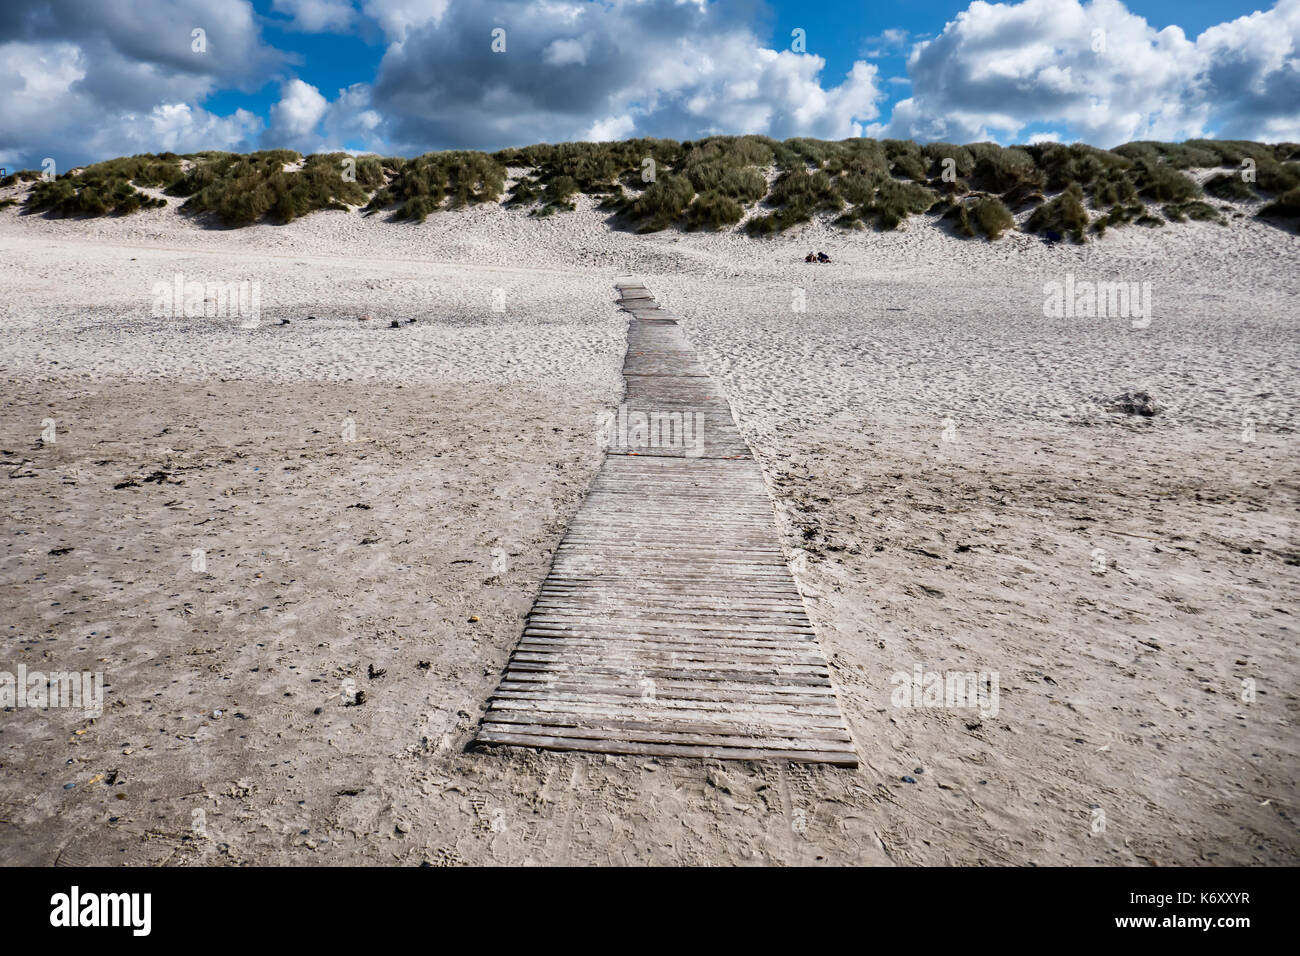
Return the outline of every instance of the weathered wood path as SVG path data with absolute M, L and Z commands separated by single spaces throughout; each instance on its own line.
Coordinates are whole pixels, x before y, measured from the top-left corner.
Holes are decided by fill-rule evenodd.
M 560 546 L 520 640 L 477 734 L 476 743 L 627 754 L 790 760 L 856 766 L 857 758 L 829 678 L 828 666 L 782 554 L 760 469 L 736 427 L 730 408 L 702 366 L 671 314 L 660 308 L 642 284 L 620 283 L 620 305 L 632 314 L 624 370 L 627 397 L 612 423 L 607 458 Z

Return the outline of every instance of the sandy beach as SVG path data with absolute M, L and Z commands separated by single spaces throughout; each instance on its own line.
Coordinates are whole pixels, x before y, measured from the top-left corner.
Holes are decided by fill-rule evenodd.
M 997 242 L 958 239 L 920 215 L 896 232 L 846 232 L 819 220 L 772 239 L 669 231 L 647 236 L 612 230 L 587 195 L 574 213 L 538 218 L 492 203 L 406 225 L 344 211 L 235 230 L 208 229 L 170 208 L 94 220 L 49 220 L 0 208 L 0 461 L 5 466 L 0 602 L 7 611 L 4 668 L 103 672 L 104 713 L 14 708 L 0 725 L 0 850 L 14 864 L 1294 864 L 1300 791 L 1295 596 L 1300 579 L 1296 421 L 1300 405 L 1300 240 L 1249 215 L 1152 229 L 1128 226 L 1081 246 L 1012 233 Z M 826 657 L 861 763 L 857 770 L 778 764 L 466 749 L 559 541 L 603 458 L 596 422 L 620 402 L 627 316 L 614 305 L 616 278 L 636 276 L 677 316 L 762 466 L 785 550 Z M 1151 283 L 1149 319 L 1044 316 L 1044 285 L 1081 281 Z M 259 284 L 260 318 L 153 316 L 155 285 L 185 281 Z M 997 712 L 894 702 L 898 673 L 996 673 Z M 1143 391 L 1160 409 L 1153 417 L 1110 410 L 1111 399 Z M 808 250 L 826 250 L 830 265 L 805 265 Z

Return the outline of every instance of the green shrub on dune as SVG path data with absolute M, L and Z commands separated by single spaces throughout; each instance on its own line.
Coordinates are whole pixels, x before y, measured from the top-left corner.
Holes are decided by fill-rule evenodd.
M 903 177 L 919 182 L 927 181 L 928 164 L 918 144 L 912 141 L 882 140 L 882 145 L 889 163 L 890 172 L 895 176 Z
M 982 234 L 990 240 L 997 240 L 1007 230 L 1015 228 L 1014 218 L 1004 204 L 997 197 L 979 196 L 967 201 L 954 204 L 943 216 L 944 220 L 952 222 L 957 233 L 967 238 Z
M 1218 173 L 1206 181 L 1203 187 L 1204 191 L 1210 195 L 1220 199 L 1238 201 L 1248 201 L 1258 198 L 1254 190 L 1243 178 L 1240 173 Z
M 1053 191 L 1063 190 L 1073 183 L 1079 184 L 1082 188 L 1089 189 L 1099 181 L 1118 181 L 1134 166 L 1131 160 L 1113 151 L 1106 151 L 1082 144 L 1071 144 L 1043 143 L 1026 148 L 1046 177 L 1046 189 Z
M 863 219 L 875 218 L 877 228 L 883 231 L 893 230 L 911 215 L 927 211 L 938 201 L 938 194 L 917 182 L 905 182 L 893 179 L 885 179 L 880 184 L 872 201 L 863 207 Z
M 1169 221 L 1182 222 L 1189 220 L 1208 221 L 1223 223 L 1223 220 L 1218 211 L 1209 204 L 1199 200 L 1193 200 L 1188 202 L 1167 204 L 1161 210 Z
M 1158 162 L 1152 162 L 1146 159 L 1140 159 L 1135 164 L 1133 172 L 1135 182 L 1139 195 L 1157 202 L 1184 202 L 1199 198 L 1202 194 L 1200 187 L 1190 178 L 1171 166 Z
M 835 190 L 828 174 L 821 170 L 811 173 L 801 170 L 791 170 L 780 175 L 775 182 L 766 200 L 769 205 L 808 211 L 831 211 L 839 209 L 844 203 Z
M 1265 192 L 1279 194 L 1287 192 L 1300 185 L 1300 164 L 1292 163 L 1269 162 L 1259 164 L 1256 170 L 1256 182 L 1259 188 Z
M 922 147 L 923 156 L 930 161 L 930 178 L 941 180 L 946 168 L 951 170 L 953 175 L 961 179 L 967 178 L 973 173 L 976 163 L 975 155 L 966 147 L 948 143 L 930 143 Z M 952 164 L 946 164 L 944 160 L 952 160 Z
M 1081 187 L 1076 183 L 1072 183 L 1059 195 L 1039 206 L 1030 216 L 1026 224 L 1027 231 L 1040 233 L 1055 231 L 1069 236 L 1076 242 L 1083 242 L 1085 238 L 1084 233 L 1089 223 L 1089 216 L 1084 204 L 1084 197 Z
M 709 230 L 716 231 L 736 224 L 743 218 L 744 209 L 736 200 L 727 195 L 716 192 L 708 192 L 697 195 L 687 211 L 687 230 Z
M 1091 228 L 1099 236 L 1103 236 L 1108 228 L 1132 223 L 1147 215 L 1146 206 L 1138 200 L 1122 203 L 1116 203 L 1105 213 L 1097 217 L 1092 223 Z
M 723 136 L 713 137 L 683 145 L 683 162 L 687 171 L 693 163 L 711 163 L 734 167 L 739 166 L 769 167 L 777 162 L 777 153 L 783 151 L 782 144 L 766 136 L 748 135 L 744 136 Z
M 1275 163 L 1279 160 L 1274 148 L 1266 144 L 1233 140 L 1201 140 L 1188 140 L 1185 144 L 1152 144 L 1175 153 L 1176 158 L 1168 160 L 1173 165 L 1183 168 L 1195 166 L 1206 168 L 1213 166 L 1240 167 L 1244 159 L 1252 159 L 1259 165 Z
M 486 153 L 467 151 L 446 151 L 426 154 L 405 162 L 397 172 L 393 181 L 372 196 L 365 208 L 369 214 L 395 205 L 394 219 L 423 222 L 428 215 L 443 208 L 453 208 L 499 200 L 504 187 L 506 166 Z
M 865 205 L 871 202 L 877 190 L 888 177 L 888 173 L 882 171 L 862 172 L 852 171 L 840 175 L 834 181 L 834 189 L 845 201 L 853 205 Z
M 171 153 L 146 154 L 116 159 L 90 165 L 79 171 L 65 173 L 50 181 L 38 180 L 29 193 L 25 205 L 31 212 L 46 212 L 57 217 L 78 216 L 126 215 L 141 209 L 165 207 L 167 202 L 139 191 L 136 187 L 158 187 L 167 185 L 181 175 L 181 157 Z
M 742 203 L 757 202 L 767 194 L 767 181 L 761 170 L 753 166 L 729 166 L 707 163 L 689 165 L 685 171 L 695 190 L 700 193 L 710 192 L 725 196 Z
M 815 213 L 839 211 L 844 203 L 828 174 L 820 169 L 811 173 L 803 169 L 787 169 L 777 178 L 764 203 L 774 211 L 752 218 L 746 225 L 747 231 L 758 236 L 783 231 L 799 223 L 811 221 Z
M 1091 182 L 1088 191 L 1092 204 L 1096 207 L 1130 204 L 1138 201 L 1139 191 L 1126 169 L 1111 166 L 1101 170 Z
M 280 225 L 319 210 L 343 211 L 367 203 L 373 187 L 384 181 L 382 163 L 373 157 L 354 158 L 341 153 L 312 155 L 305 159 L 289 150 L 273 150 L 244 156 L 220 155 L 198 164 L 169 190 L 175 195 L 189 195 L 182 209 L 193 214 L 209 214 L 227 228 L 248 225 L 266 220 Z
M 1001 194 L 1026 186 L 1041 190 L 1045 185 L 1045 175 L 1038 168 L 1031 154 L 1019 148 L 1005 148 L 989 143 L 971 144 L 968 149 L 975 160 L 974 166 L 969 176 L 969 184 L 973 190 Z
M 502 150 L 492 154 L 492 160 L 503 167 L 521 167 L 530 171 L 513 189 L 508 203 L 518 205 L 542 201 L 543 207 L 533 212 L 544 215 L 577 208 L 571 198 L 578 193 L 597 196 L 620 194 L 623 183 L 630 185 L 640 183 L 648 159 L 656 171 L 661 167 L 666 171 L 681 159 L 682 146 L 675 141 L 645 138 L 619 142 L 542 144 L 523 148 Z
M 745 224 L 745 231 L 751 235 L 760 236 L 770 235 L 781 232 L 801 223 L 811 221 L 811 214 L 804 210 L 793 208 L 782 208 L 769 213 L 753 217 Z
M 696 193 L 687 177 L 668 174 L 659 177 L 628 205 L 627 214 L 637 224 L 639 232 L 660 231 L 678 223 Z
M 0 178 L 0 188 L 8 187 L 21 182 L 35 182 L 41 179 L 42 173 L 36 170 L 24 169 Z
M 763 206 L 743 226 L 752 235 L 772 234 L 825 215 L 844 227 L 891 229 L 942 201 L 946 218 L 961 235 L 1002 235 L 1012 212 L 1031 210 L 1029 228 L 1039 232 L 1059 230 L 1081 240 L 1089 226 L 1099 233 L 1118 225 L 1222 218 L 1202 197 L 1235 202 L 1263 200 L 1271 218 L 1284 214 L 1300 181 L 1300 145 L 1201 140 L 1177 144 L 1135 141 L 1108 151 L 1080 144 L 1043 143 L 1006 147 L 994 143 L 952 144 L 851 138 L 835 141 L 795 138 L 779 141 L 763 136 L 715 136 L 689 142 L 647 138 L 619 142 L 540 144 L 488 153 L 456 150 L 429 153 L 410 159 L 320 154 L 304 158 L 291 150 L 269 150 L 244 155 L 214 151 L 186 155 L 148 154 L 105 161 L 31 186 L 25 199 L 27 209 L 58 216 L 124 214 L 165 203 L 144 190 L 158 189 L 184 199 L 185 213 L 207 214 L 228 227 L 260 222 L 284 223 L 319 210 L 390 211 L 394 219 L 420 222 L 436 211 L 503 200 L 508 167 L 515 180 L 504 203 L 546 217 L 578 209 L 580 195 L 592 196 L 600 210 L 621 216 L 640 230 L 732 228 L 759 202 Z M 0 187 L 38 180 L 40 173 L 25 171 L 0 179 Z M 1217 169 L 1202 189 L 1184 169 Z M 1088 209 L 1106 210 L 1090 221 Z
M 1300 185 L 1281 195 L 1261 209 L 1258 215 L 1263 219 L 1292 220 L 1300 225 Z
M 544 193 L 544 188 L 534 179 L 526 176 L 520 178 L 511 191 L 506 201 L 506 205 L 525 205 L 539 201 Z
M 1135 141 L 1117 147 L 1111 151 L 1130 160 L 1136 164 L 1165 165 L 1173 169 L 1185 169 L 1194 167 L 1205 168 L 1217 166 L 1222 162 L 1222 153 L 1212 145 L 1213 141 L 1192 141 L 1182 144 L 1147 141 Z
M 579 183 L 572 177 L 565 175 L 555 177 L 545 184 L 541 192 L 545 214 L 550 214 L 559 210 L 571 211 L 577 207 L 571 198 L 579 192 Z
M 831 176 L 855 174 L 874 176 L 889 176 L 889 161 L 884 146 L 878 141 L 870 139 L 849 139 L 836 144 L 837 148 L 821 167 Z

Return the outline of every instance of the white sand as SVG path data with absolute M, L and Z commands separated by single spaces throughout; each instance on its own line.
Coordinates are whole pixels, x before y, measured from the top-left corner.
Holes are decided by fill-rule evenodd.
M 434 216 L 423 226 L 324 212 L 287 226 L 208 231 L 164 209 L 117 220 L 49 221 L 0 210 L 1 446 L 9 477 L 0 582 L 10 633 L 1 665 L 104 669 L 109 707 L 93 725 L 70 713 L 6 712 L 0 725 L 5 858 L 18 862 L 467 862 L 1278 863 L 1295 861 L 1297 496 L 1295 426 L 1300 356 L 1297 237 L 1251 219 L 1112 230 L 1101 243 L 1050 248 L 1020 233 L 996 243 L 958 240 L 920 219 L 889 235 L 812 225 L 782 238 L 613 232 L 584 199 L 577 213 L 537 220 L 496 206 Z M 859 771 L 509 752 L 462 754 L 565 525 L 600 459 L 591 424 L 618 399 L 625 319 L 610 304 L 619 274 L 639 275 L 682 324 L 727 393 L 768 477 L 788 551 L 829 658 L 864 765 Z M 890 676 L 920 664 L 928 670 L 997 671 L 1003 688 L 998 716 L 892 706 Z M 261 282 L 262 325 L 245 331 L 236 319 L 150 318 L 152 286 L 179 272 L 196 281 Z M 1044 318 L 1043 282 L 1077 279 L 1152 281 L 1153 320 Z M 1149 421 L 1102 411 L 1092 399 L 1144 389 L 1166 410 Z M 339 706 L 345 680 L 368 692 L 364 707 Z M 112 486 L 162 469 L 183 482 Z M 808 249 L 828 251 L 833 265 L 804 265 Z M 45 418 L 57 421 L 57 443 L 38 440 Z M 205 549 L 208 571 L 191 571 L 192 549 Z M 796 286 L 805 290 L 806 312 L 790 311 Z M 87 782 L 116 769 L 118 783 Z

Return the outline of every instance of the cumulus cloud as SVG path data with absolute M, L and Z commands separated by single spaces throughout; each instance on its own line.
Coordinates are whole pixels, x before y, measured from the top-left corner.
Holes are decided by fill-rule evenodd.
M 289 148 L 304 153 L 346 151 L 351 143 L 360 142 L 363 150 L 380 151 L 386 145 L 383 134 L 384 120 L 371 106 L 370 89 L 366 84 L 357 84 L 339 91 L 335 100 L 330 101 L 314 86 L 296 77 L 282 84 L 280 98 L 270 109 L 270 124 L 261 137 L 261 145 L 266 148 Z
M 1221 135 L 1226 138 L 1260 138 L 1283 141 L 1300 141 L 1300 53 L 1300 0 L 1282 0 L 1271 10 L 1251 14 L 1206 30 L 1197 40 L 1197 48 L 1208 61 L 1203 74 L 1206 87 L 1216 104 L 1215 108 L 1222 121 Z
M 390 42 L 400 42 L 409 29 L 427 24 L 439 25 L 451 0 L 363 0 L 362 9 L 367 16 L 377 22 Z
M 879 35 L 867 37 L 863 40 L 861 45 L 862 55 L 868 58 L 877 58 L 901 53 L 905 49 L 909 36 L 908 31 L 896 28 L 891 28 L 882 31 Z
M 74 2 L 70 0 L 6 0 L 5 15 L 0 21 L 0 83 L 7 92 L 5 108 L 0 114 L 0 154 L 11 165 L 35 165 L 48 155 L 62 169 L 105 157 L 164 148 L 167 142 L 186 149 L 222 148 L 245 149 L 255 142 L 262 121 L 243 110 L 222 118 L 198 106 L 215 89 L 256 88 L 285 61 L 285 56 L 262 42 L 251 5 L 241 0 L 137 0 L 129 5 Z M 198 44 L 194 30 L 202 30 Z
M 1225 135 L 1274 138 L 1297 130 L 1296 105 L 1300 97 L 1300 0 L 1282 0 L 1271 10 L 1213 27 L 1192 42 L 1177 25 L 1157 30 L 1117 0 L 1028 0 L 1014 4 L 991 4 L 976 0 L 935 38 L 915 44 L 907 64 L 914 94 L 896 105 L 888 123 L 872 125 L 872 134 L 929 140 L 1015 139 L 1031 123 L 1050 123 L 1067 127 L 1080 139 L 1103 147 L 1137 139 L 1175 140 L 1211 134 L 1218 123 Z
M 351 26 L 355 18 L 355 11 L 350 0 L 273 0 L 272 7 L 274 11 L 290 15 L 292 27 L 308 32 L 344 31 Z
M 217 83 L 228 88 L 253 89 L 262 84 L 261 76 L 286 62 L 286 55 L 263 43 L 252 5 L 246 0 L 133 0 L 130 4 L 90 2 L 86 0 L 5 0 L 4 16 L 0 18 L 0 42 L 69 42 L 86 51 L 87 85 L 97 87 L 106 80 L 103 95 L 110 100 L 151 96 L 152 88 L 121 82 L 118 73 L 138 75 L 146 66 L 159 82 L 189 83 L 204 90 Z M 203 30 L 203 50 L 195 51 L 194 30 Z
M 281 98 L 270 110 L 271 123 L 267 133 L 271 145 L 286 146 L 317 136 L 317 128 L 328 108 L 328 102 L 315 87 L 299 79 L 293 79 L 282 85 Z
M 148 114 L 127 117 L 126 141 L 132 143 L 131 148 L 119 150 L 127 153 L 167 151 L 182 153 L 214 149 L 250 149 L 263 125 L 262 119 L 247 110 L 239 109 L 229 116 L 218 116 L 200 108 L 183 103 L 156 105 Z M 124 141 L 115 134 L 110 134 L 104 147 L 96 152 L 101 155 L 113 155 L 113 146 Z
M 877 68 L 861 60 L 836 86 L 823 86 L 823 58 L 765 47 L 748 26 L 717 5 L 656 0 L 611 0 L 602 4 L 485 0 L 427 7 L 419 19 L 403 6 L 400 18 L 390 6 L 385 31 L 397 40 L 388 48 L 374 84 L 373 103 L 388 121 L 399 148 L 416 150 L 433 145 L 486 148 L 614 134 L 690 138 L 722 132 L 841 137 L 859 134 L 864 123 L 878 117 Z M 493 29 L 505 29 L 505 52 L 492 51 Z

